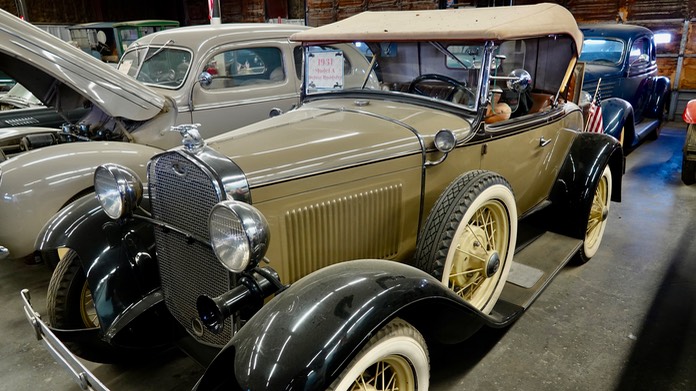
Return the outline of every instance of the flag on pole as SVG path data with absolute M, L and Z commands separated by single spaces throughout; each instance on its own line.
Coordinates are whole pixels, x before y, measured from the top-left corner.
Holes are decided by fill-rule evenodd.
M 598 81 L 597 87 L 594 95 L 589 107 L 587 120 L 586 124 L 585 131 L 588 132 L 604 133 L 604 128 L 601 109 L 601 93 L 600 89 L 601 77 Z
M 209 19 L 210 21 L 213 17 L 213 11 L 215 6 L 214 4 L 215 0 L 208 0 L 209 12 Z

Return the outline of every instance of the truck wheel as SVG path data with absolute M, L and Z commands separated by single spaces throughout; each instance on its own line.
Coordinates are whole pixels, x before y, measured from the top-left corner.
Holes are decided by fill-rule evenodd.
M 388 390 L 427 390 L 429 383 L 429 358 L 427 346 L 421 334 L 411 325 L 402 319 L 396 318 L 381 329 L 375 334 L 328 389 L 332 391 L 363 390 L 375 391 Z
M 585 232 L 585 237 L 582 245 L 575 258 L 575 263 L 579 264 L 583 264 L 587 262 L 594 256 L 600 245 L 607 222 L 612 190 L 612 179 L 611 170 L 606 166 L 596 187 L 594 196 L 587 220 L 587 226 Z
M 451 183 L 436 202 L 426 221 L 419 238 L 413 265 L 431 274 L 476 308 L 485 313 L 490 313 L 502 291 L 510 269 L 517 233 L 517 213 L 515 201 L 510 185 L 502 176 L 491 172 L 478 170 L 464 174 Z
M 691 160 L 687 160 L 685 152 L 682 159 L 682 169 L 681 176 L 682 182 L 686 185 L 691 185 L 696 183 L 696 161 Z
M 99 323 L 91 294 L 82 265 L 76 252 L 70 249 L 56 267 L 49 283 L 47 294 L 47 308 L 49 325 L 54 328 L 72 330 L 98 327 Z M 105 363 L 115 363 L 124 362 L 126 358 L 123 350 L 108 344 L 96 337 L 94 341 L 64 342 L 67 347 L 76 355 L 90 361 Z

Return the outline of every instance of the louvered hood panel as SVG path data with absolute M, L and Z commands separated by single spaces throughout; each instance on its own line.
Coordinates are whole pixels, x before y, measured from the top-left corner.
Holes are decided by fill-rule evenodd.
M 292 282 L 313 271 L 337 262 L 353 259 L 387 259 L 393 257 L 398 251 L 402 213 L 402 185 L 392 185 L 331 200 L 288 211 L 284 217 L 286 229 L 288 276 Z

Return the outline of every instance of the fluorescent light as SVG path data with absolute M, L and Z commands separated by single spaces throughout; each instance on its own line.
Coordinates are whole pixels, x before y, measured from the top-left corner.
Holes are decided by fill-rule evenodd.
M 654 40 L 656 44 L 661 44 L 670 43 L 671 41 L 671 34 L 669 33 L 657 33 L 655 34 L 654 35 Z

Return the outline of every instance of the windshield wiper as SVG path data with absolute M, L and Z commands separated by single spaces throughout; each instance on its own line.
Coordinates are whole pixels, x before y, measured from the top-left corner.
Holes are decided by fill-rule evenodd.
M 167 41 L 159 48 L 152 54 L 146 57 L 141 63 L 141 64 L 146 62 L 164 50 L 169 44 L 174 43 L 175 42 L 171 39 L 170 39 Z

